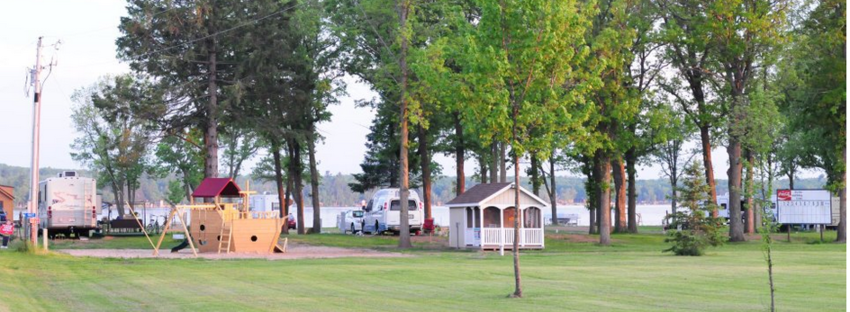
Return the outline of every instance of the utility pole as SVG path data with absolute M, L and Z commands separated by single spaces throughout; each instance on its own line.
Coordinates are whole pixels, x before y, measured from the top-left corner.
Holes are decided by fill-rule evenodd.
M 38 201 L 39 165 L 40 114 L 41 104 L 41 85 L 39 75 L 42 69 L 41 64 L 42 37 L 39 37 L 37 47 L 36 62 L 35 66 L 32 70 L 32 82 L 34 86 L 33 124 L 31 170 L 30 201 L 28 207 L 28 212 L 30 216 L 37 215 Z M 28 223 L 32 246 L 37 246 L 37 232 L 38 228 L 37 224 L 38 218 L 30 218 Z

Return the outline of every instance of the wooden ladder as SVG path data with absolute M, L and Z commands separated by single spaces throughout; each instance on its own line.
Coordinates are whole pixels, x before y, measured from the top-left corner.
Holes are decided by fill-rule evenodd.
M 229 255 L 230 249 L 232 238 L 232 220 L 226 220 L 230 218 L 224 217 L 223 219 L 220 236 L 219 243 L 218 253 L 220 254 L 223 252 Z

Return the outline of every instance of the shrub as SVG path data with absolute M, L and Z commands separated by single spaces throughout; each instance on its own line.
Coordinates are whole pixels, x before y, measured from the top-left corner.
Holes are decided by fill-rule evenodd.
M 712 217 L 710 213 L 717 206 L 708 201 L 709 190 L 702 175 L 703 170 L 699 162 L 694 162 L 685 168 L 683 186 L 678 188 L 681 195 L 680 202 L 683 210 L 668 216 L 671 230 L 664 242 L 673 243 L 670 248 L 664 250 L 664 252 L 672 252 L 676 255 L 685 256 L 702 256 L 705 250 L 708 246 L 718 247 L 724 243 L 724 237 L 722 233 L 722 222 L 720 218 Z

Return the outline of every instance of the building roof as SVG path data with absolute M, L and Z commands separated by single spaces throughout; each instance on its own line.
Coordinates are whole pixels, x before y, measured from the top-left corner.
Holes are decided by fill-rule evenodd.
M 9 186 L 1 185 L 0 186 L 4 186 L 2 187 L 0 187 L 0 194 L 1 194 L 7 197 L 12 200 L 14 200 L 14 194 L 13 192 L 9 192 L 4 188 L 9 188 L 13 190 L 14 190 L 14 188 Z
M 510 187 L 511 183 L 489 183 L 485 184 L 480 184 L 476 185 L 450 201 L 446 203 L 446 205 L 461 204 L 472 204 L 481 202 L 506 188 Z
M 240 189 L 232 179 L 228 178 L 205 178 L 192 194 L 193 197 L 204 198 L 211 198 L 220 196 L 223 197 L 240 197 Z

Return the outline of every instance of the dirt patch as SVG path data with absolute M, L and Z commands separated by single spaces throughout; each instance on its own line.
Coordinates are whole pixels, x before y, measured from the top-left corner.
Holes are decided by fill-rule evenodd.
M 300 259 L 317 259 L 334 258 L 355 257 L 378 258 L 410 257 L 405 254 L 362 249 L 316 246 L 289 244 L 286 253 L 263 254 L 249 253 L 232 253 L 228 254 L 208 253 L 199 253 L 197 258 L 212 259 L 260 259 L 277 260 Z M 153 250 L 149 249 L 68 249 L 56 251 L 58 252 L 80 257 L 113 258 L 151 258 L 174 259 L 194 258 L 192 251 L 188 249 L 184 249 L 172 254 L 169 249 L 162 249 L 158 257 L 153 256 Z
M 435 235 L 430 237 L 427 235 L 422 235 L 418 236 L 412 236 L 410 240 L 414 243 L 420 243 L 416 245 L 424 248 L 441 248 L 448 247 L 448 236 L 439 236 Z

